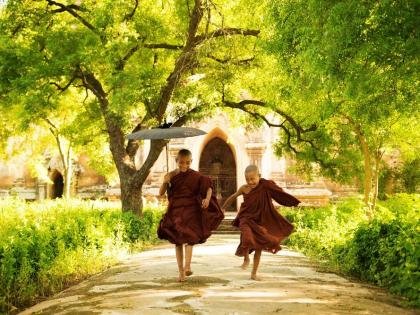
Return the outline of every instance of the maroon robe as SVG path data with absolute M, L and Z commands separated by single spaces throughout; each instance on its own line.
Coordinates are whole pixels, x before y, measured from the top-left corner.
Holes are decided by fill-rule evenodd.
M 168 191 L 168 198 L 169 202 L 167 211 L 164 215 L 158 227 L 158 238 L 165 239 L 172 243 L 177 245 L 184 244 L 188 244 L 192 245 L 200 243 L 204 243 L 211 234 L 212 230 L 215 230 L 223 219 L 224 215 L 216 199 L 211 179 L 193 170 L 189 169 L 185 172 L 180 172 L 171 179 Z M 202 209 L 201 202 L 206 196 L 208 188 L 212 188 L 213 192 L 207 209 Z
M 281 249 L 280 245 L 281 241 L 290 235 L 294 229 L 292 224 L 279 214 L 273 204 L 271 198 L 281 205 L 290 206 L 296 206 L 301 202 L 291 195 L 286 193 L 272 181 L 261 178 L 257 186 L 248 193 L 243 195 L 245 200 L 241 205 L 240 211 L 232 224 L 241 230 L 241 240 L 236 252 L 237 256 L 244 256 L 246 248 L 251 252 L 256 249 L 259 249 L 275 253 Z

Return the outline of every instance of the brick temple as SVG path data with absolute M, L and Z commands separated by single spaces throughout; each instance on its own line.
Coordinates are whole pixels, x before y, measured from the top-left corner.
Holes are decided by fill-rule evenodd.
M 179 149 L 186 148 L 192 152 L 193 157 L 192 168 L 209 176 L 213 179 L 217 197 L 221 203 L 239 187 L 245 183 L 243 171 L 248 164 L 255 164 L 259 166 L 262 177 L 273 180 L 290 193 L 295 195 L 307 205 L 324 205 L 337 196 L 344 195 L 354 192 L 354 188 L 342 186 L 321 178 L 308 182 L 288 171 L 294 162 L 284 157 L 277 157 L 273 152 L 273 145 L 279 135 L 278 129 L 265 126 L 255 130 L 249 129 L 232 123 L 225 114 L 220 114 L 202 122 L 188 125 L 207 131 L 206 135 L 196 137 L 172 139 L 168 144 L 169 170 L 176 168 L 175 157 Z M 52 199 L 61 197 L 63 192 L 63 170 L 58 156 L 46 157 L 45 162 L 46 178 L 35 178 L 31 176 L 24 161 L 13 161 L 0 164 L 0 197 L 14 195 L 27 200 L 33 200 Z M 71 184 L 73 196 L 85 199 L 105 199 L 112 200 L 119 199 L 119 188 L 118 183 L 109 183 L 88 166 L 88 158 L 82 154 L 75 159 L 73 164 L 74 176 Z M 163 177 L 167 170 L 165 149 L 154 165 L 148 178 L 143 187 L 143 193 L 146 200 L 154 201 Z M 149 141 L 145 140 L 143 145 L 136 154 L 136 166 L 140 167 L 149 150 Z M 234 210 L 234 204 L 230 210 Z

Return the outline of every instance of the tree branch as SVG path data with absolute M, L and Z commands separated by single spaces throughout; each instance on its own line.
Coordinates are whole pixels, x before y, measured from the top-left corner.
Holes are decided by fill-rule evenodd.
M 200 113 L 203 109 L 207 108 L 207 106 L 197 106 L 187 112 L 176 120 L 172 125 L 174 127 L 179 127 L 185 125 L 188 120 L 191 119 L 194 114 L 196 114 Z
M 123 58 L 122 58 L 118 61 L 116 66 L 115 69 L 119 71 L 122 71 L 124 68 L 126 63 L 129 59 L 140 47 L 140 45 L 138 44 L 133 47 L 125 54 Z
M 58 13 L 65 12 L 67 7 L 67 9 L 79 10 L 78 11 L 86 12 L 87 10 L 82 8 L 81 6 L 75 4 L 72 4 L 68 5 L 62 5 L 65 7 L 60 7 L 60 9 L 56 9 L 51 11 L 53 13 Z
M 145 44 L 142 46 L 146 48 L 157 49 L 163 49 L 178 50 L 182 49 L 184 47 L 183 45 L 179 45 L 163 43 L 153 43 L 149 44 Z
M 75 5 L 65 5 L 61 3 L 57 2 L 53 0 L 46 0 L 49 6 L 53 6 L 54 5 L 59 7 L 61 9 L 56 9 L 51 11 L 52 13 L 56 13 L 67 12 L 70 14 L 78 20 L 89 29 L 93 32 L 100 37 L 101 41 L 104 42 L 105 38 L 103 34 L 102 34 L 90 23 L 76 12 L 75 11 L 77 7 L 77 10 L 80 10 L 80 7 Z
M 138 8 L 139 2 L 138 0 L 135 0 L 135 4 L 134 7 L 130 13 L 126 14 L 123 20 L 126 21 L 127 21 L 131 20 L 136 12 L 137 8 Z
M 202 0 L 194 0 L 194 7 L 191 12 L 190 17 L 186 42 L 184 46 L 175 45 L 170 46 L 159 44 L 148 44 L 144 47 L 151 48 L 162 48 L 183 49 L 176 60 L 175 65 L 171 73 L 168 77 L 165 85 L 161 87 L 160 97 L 157 103 L 156 109 L 152 115 L 157 119 L 158 123 L 161 123 L 165 113 L 173 92 L 178 84 L 181 77 L 185 72 L 193 66 L 196 54 L 195 49 L 200 43 L 210 38 L 229 35 L 258 36 L 259 30 L 247 30 L 235 28 L 223 28 L 207 34 L 201 35 L 196 35 L 204 13 Z M 152 166 L 158 155 L 166 142 L 164 141 L 152 141 L 151 148 L 145 162 L 139 171 L 135 172 L 137 177 L 142 178 L 148 171 L 148 167 Z M 196 108 L 179 118 L 175 123 L 174 126 L 182 125 L 194 111 L 200 111 Z
M 181 53 L 177 59 L 173 70 L 166 80 L 166 84 L 162 87 L 160 96 L 155 113 L 155 116 L 158 122 L 161 123 L 168 104 L 177 85 L 183 73 L 184 73 L 192 66 L 195 54 L 194 50 L 197 44 L 195 39 L 198 28 L 203 15 L 202 0 L 195 0 L 195 4 L 190 18 L 186 43 Z
M 165 146 L 167 142 L 167 140 L 151 140 L 150 148 L 148 156 L 139 170 L 137 170 L 132 178 L 132 182 L 135 183 L 144 182 L 150 172 L 150 170 L 159 156 Z
M 82 68 L 79 66 L 76 74 L 81 80 L 84 86 L 91 91 L 96 97 L 99 103 L 100 109 L 106 125 L 110 141 L 110 148 L 119 173 L 131 174 L 135 171 L 135 167 L 127 153 L 124 147 L 125 139 L 124 133 L 119 124 L 119 118 L 109 110 L 109 103 L 106 92 L 104 90 L 100 82 L 92 72 L 84 72 Z
M 60 135 L 58 129 L 52 121 L 46 117 L 41 118 L 44 120 L 45 120 L 50 127 L 49 129 L 54 138 L 55 138 L 59 152 L 60 157 L 63 164 L 63 168 L 66 172 L 67 166 L 67 165 L 65 157 L 63 151 L 61 142 L 59 136 L 60 138 Z
M 209 53 L 206 57 L 207 57 L 222 64 L 231 63 L 235 65 L 249 64 L 249 63 L 255 59 L 255 56 L 248 58 L 239 60 L 235 60 L 232 58 L 221 59 L 216 57 Z
M 137 140 L 129 139 L 126 147 L 126 151 L 129 156 L 133 161 L 134 163 L 134 157 L 139 147 L 139 141 Z M 130 132 L 132 133 L 136 132 L 142 129 L 142 125 L 141 124 L 137 124 L 136 127 Z
M 129 50 L 117 63 L 116 68 L 116 70 L 121 71 L 124 69 L 125 65 L 131 56 L 136 52 L 142 47 L 153 49 L 162 49 L 179 50 L 183 48 L 184 47 L 183 45 L 179 45 L 164 43 L 155 43 L 145 44 L 141 45 L 141 43 L 137 44 L 131 48 Z
M 267 118 L 263 115 L 257 112 L 252 111 L 246 108 L 246 104 L 247 105 L 265 106 L 265 102 L 257 100 L 243 100 L 237 103 L 229 101 L 223 100 L 223 103 L 228 107 L 241 110 L 247 113 L 252 116 L 256 119 L 262 119 L 268 126 L 273 127 L 280 127 L 286 133 L 287 137 L 287 145 L 295 154 L 300 153 L 297 149 L 292 146 L 291 141 L 292 135 L 290 130 L 283 124 L 288 121 L 296 132 L 296 141 L 301 142 L 308 143 L 314 150 L 318 150 L 313 141 L 306 139 L 302 138 L 302 133 L 306 133 L 317 129 L 317 125 L 313 125 L 309 128 L 305 129 L 300 126 L 291 116 L 282 111 L 278 109 L 269 108 L 286 119 L 280 124 L 276 124 L 269 122 Z
M 56 86 L 58 90 L 62 91 L 59 93 L 61 93 L 67 90 L 71 85 L 77 78 L 76 75 L 73 75 L 73 76 L 69 81 L 64 87 L 60 86 L 58 83 L 54 82 L 50 82 L 50 84 Z
M 58 129 L 51 121 L 52 120 L 47 119 L 49 118 L 44 117 L 43 119 L 49 124 L 51 128 L 50 129 L 50 130 L 54 135 L 54 133 L 51 129 L 52 128 L 56 133 Z
M 318 127 L 314 124 L 312 125 L 308 128 L 302 128 L 290 115 L 283 111 L 277 108 L 269 108 L 273 111 L 284 117 L 289 123 L 293 126 L 297 133 L 300 139 L 301 133 L 305 133 L 315 131 Z M 237 103 L 223 100 L 224 104 L 230 107 L 236 108 L 240 109 L 245 108 L 246 105 L 254 105 L 264 107 L 266 107 L 266 103 L 264 101 L 252 100 L 243 100 Z
M 197 35 L 194 40 L 198 43 L 202 42 L 205 40 L 217 37 L 224 36 L 232 35 L 253 36 L 258 36 L 260 32 L 259 30 L 248 29 L 234 28 L 222 28 L 206 34 Z

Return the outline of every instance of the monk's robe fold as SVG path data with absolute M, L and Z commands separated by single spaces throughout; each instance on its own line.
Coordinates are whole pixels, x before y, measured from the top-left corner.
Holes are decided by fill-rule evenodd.
M 294 229 L 292 224 L 279 214 L 272 202 L 272 198 L 279 204 L 287 206 L 296 206 L 301 202 L 291 195 L 285 192 L 272 181 L 261 178 L 258 185 L 248 193 L 243 195 L 244 199 L 239 212 L 232 224 L 241 230 L 241 240 L 236 252 L 237 256 L 244 256 L 246 250 L 252 251 L 256 249 L 259 249 L 275 253 L 281 249 L 280 245 L 281 241 L 290 235 Z
M 171 179 L 168 191 L 168 208 L 159 225 L 158 232 L 159 239 L 165 239 L 172 243 L 177 245 L 184 244 L 189 244 L 191 245 L 205 242 L 213 230 L 217 228 L 224 217 L 223 213 L 216 199 L 211 179 L 203 175 L 196 171 L 190 169 L 185 172 L 180 172 Z M 213 192 L 207 209 L 201 208 L 201 202 L 206 196 L 208 188 L 212 188 Z

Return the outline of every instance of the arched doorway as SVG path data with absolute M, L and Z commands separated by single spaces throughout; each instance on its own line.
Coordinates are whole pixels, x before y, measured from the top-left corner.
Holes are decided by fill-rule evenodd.
M 54 170 L 54 171 L 51 176 L 50 176 L 53 183 L 52 187 L 51 188 L 51 197 L 52 199 L 61 198 L 63 197 L 64 181 L 62 174 L 56 170 Z
M 203 174 L 211 177 L 213 181 L 216 193 L 216 195 L 221 206 L 228 197 L 236 191 L 236 164 L 233 152 L 227 143 L 219 137 L 215 137 L 206 144 L 201 154 L 199 164 L 199 171 Z M 236 201 L 226 210 L 232 211 L 236 211 Z

